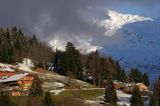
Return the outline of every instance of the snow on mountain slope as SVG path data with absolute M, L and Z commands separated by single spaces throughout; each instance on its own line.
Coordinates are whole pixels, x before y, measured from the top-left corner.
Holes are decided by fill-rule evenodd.
M 103 46 L 104 50 L 103 48 L 100 52 L 107 53 L 117 59 L 121 59 L 121 63 L 124 67 L 125 68 L 138 67 L 142 69 L 143 71 L 148 72 L 151 77 L 151 79 L 157 78 L 159 74 L 160 75 L 160 49 L 159 51 L 160 45 L 160 29 L 159 31 L 160 25 L 160 19 L 156 19 L 146 18 L 141 16 L 135 15 L 123 14 L 111 11 L 109 11 L 108 14 L 109 18 L 106 19 L 101 21 L 100 24 L 101 25 L 106 28 L 106 36 L 110 39 L 112 39 L 112 41 L 108 40 L 107 41 Z M 115 36 L 122 39 L 117 44 L 113 44 L 114 39 L 114 35 Z
M 141 17 L 143 16 L 133 15 L 127 14 L 123 14 L 110 10 L 109 11 L 108 9 L 107 14 L 109 18 L 106 19 L 101 21 L 99 24 L 100 26 L 104 26 L 107 30 L 105 34 L 107 36 L 111 36 L 119 29 L 123 27 L 123 25 L 124 25 L 137 22 L 141 21 L 145 21 L 148 20 L 153 21 L 153 19 L 149 18 Z

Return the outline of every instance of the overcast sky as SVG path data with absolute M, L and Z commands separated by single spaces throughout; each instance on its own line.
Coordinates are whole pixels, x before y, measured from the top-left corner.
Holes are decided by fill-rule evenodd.
M 67 41 L 71 41 L 77 43 L 77 42 L 85 44 L 84 46 L 88 45 L 89 46 L 91 42 L 95 41 L 94 42 L 93 48 L 96 47 L 97 43 L 101 42 L 101 39 L 107 39 L 102 37 L 100 39 L 98 35 L 103 34 L 104 30 L 103 28 L 100 28 L 92 22 L 96 19 L 105 19 L 107 15 L 105 10 L 109 9 L 117 11 L 122 13 L 137 14 L 143 16 L 150 17 L 152 18 L 159 17 L 160 9 L 160 0 L 0 0 L 0 26 L 7 27 L 15 26 L 15 25 L 22 28 L 27 34 L 31 34 L 35 33 L 41 40 L 48 41 L 54 39 L 53 43 L 55 44 L 58 43 L 62 45 Z M 97 40 L 93 40 L 93 38 L 95 39 Z

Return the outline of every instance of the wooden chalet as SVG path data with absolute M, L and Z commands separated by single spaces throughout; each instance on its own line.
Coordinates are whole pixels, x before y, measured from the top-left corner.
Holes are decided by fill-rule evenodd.
M 7 76 L 8 74 L 8 73 L 3 75 L 6 77 L 1 77 L 0 82 L 1 88 L 3 88 L 3 90 L 8 91 L 10 95 L 15 96 L 19 96 L 28 95 L 28 92 L 31 86 L 34 79 L 35 78 L 31 75 L 27 73 L 18 73 L 8 76 Z

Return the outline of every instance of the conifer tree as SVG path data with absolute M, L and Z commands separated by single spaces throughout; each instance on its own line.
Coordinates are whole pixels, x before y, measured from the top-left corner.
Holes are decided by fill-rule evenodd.
M 127 77 L 124 70 L 122 69 L 118 61 L 116 63 L 116 80 L 124 82 L 127 80 Z
M 116 104 L 117 100 L 117 95 L 115 89 L 114 91 L 113 82 L 112 81 L 108 81 L 105 89 L 105 94 L 104 99 L 106 100 L 103 100 L 107 103 L 114 104 Z
M 154 83 L 153 91 L 153 95 L 156 100 L 157 104 L 160 105 L 160 76 L 159 79 L 157 79 Z
M 104 87 L 104 79 L 105 81 L 108 77 L 109 79 L 109 74 L 107 65 L 105 64 L 107 64 L 106 59 L 107 58 L 100 58 L 100 73 L 99 71 L 100 76 L 99 81 L 100 79 L 101 86 L 99 87 Z
M 63 64 L 65 68 L 66 71 L 69 71 L 76 75 L 78 79 L 81 79 L 82 73 L 81 64 L 80 59 L 80 55 L 79 51 L 75 49 L 74 45 L 72 43 L 68 42 L 66 46 L 66 50 L 64 54 L 63 53 L 64 57 L 64 61 L 60 61 L 65 63 Z
M 35 75 L 34 78 L 34 80 L 31 87 L 29 91 L 29 93 L 27 101 L 26 106 L 42 106 L 43 102 L 42 98 L 43 92 L 41 85 L 41 83 L 37 75 Z
M 43 90 L 41 84 L 41 83 L 38 76 L 36 75 L 35 74 L 34 80 L 30 89 L 29 94 L 29 95 L 34 96 L 42 96 L 43 94 Z
M 51 95 L 49 91 L 45 93 L 45 95 L 44 102 L 45 106 L 54 106 L 54 103 L 52 101 Z
M 138 82 L 142 82 L 143 81 L 142 76 L 142 74 L 139 69 L 131 69 L 131 72 L 129 76 L 130 80 L 136 82 L 137 83 Z
M 18 34 L 20 35 L 24 35 L 21 29 L 18 29 Z
M 35 34 L 34 33 L 31 40 L 31 44 L 35 44 L 38 43 L 38 40 Z
M 9 62 L 7 63 L 15 63 L 16 61 L 15 54 L 16 56 L 15 51 L 16 51 L 14 47 L 11 47 L 9 50 L 8 54 L 9 56 Z
M 143 81 L 144 84 L 148 86 L 150 85 L 149 79 L 147 73 L 144 73 L 142 77 Z
M 138 87 L 135 87 L 134 92 L 133 90 L 132 96 L 130 100 L 131 104 L 131 106 L 143 106 L 143 99 L 142 99 L 140 91 Z
M 150 98 L 149 106 L 159 106 L 158 101 L 157 101 L 155 96 L 153 95 L 151 95 Z

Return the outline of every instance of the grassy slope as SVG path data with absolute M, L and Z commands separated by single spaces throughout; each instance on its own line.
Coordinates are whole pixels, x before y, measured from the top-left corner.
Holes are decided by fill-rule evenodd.
M 60 82 L 64 84 L 65 84 L 67 89 L 82 88 L 96 88 L 96 87 L 88 83 L 75 79 L 70 78 L 65 76 L 60 75 L 56 73 L 45 70 L 38 68 L 32 72 L 36 74 L 37 74 L 43 83 L 42 85 L 44 89 L 48 90 L 52 90 L 54 89 L 53 86 L 52 86 L 55 81 Z
M 85 82 L 75 79 L 69 78 L 65 76 L 60 75 L 56 73 L 52 72 L 39 68 L 35 69 L 31 69 L 34 71 L 26 71 L 24 72 L 28 72 L 32 74 L 37 74 L 42 82 L 42 88 L 43 86 L 44 90 L 48 91 L 49 90 L 53 90 L 53 86 L 52 86 L 55 81 L 60 82 L 65 84 L 67 89 L 73 89 L 71 90 L 66 90 L 62 92 L 58 95 L 53 95 L 52 93 L 53 97 L 53 100 L 57 101 L 56 100 L 57 98 L 66 97 L 78 97 L 84 99 L 93 99 L 97 97 L 102 95 L 103 94 L 103 90 L 101 89 L 92 89 L 92 91 L 90 88 L 96 88 L 95 86 Z M 27 99 L 27 97 L 26 96 L 22 96 L 20 97 L 10 97 L 12 101 L 18 105 L 19 106 L 25 106 Z M 78 89 L 76 88 L 80 88 L 84 89 L 82 88 L 90 89 L 90 90 L 72 90 L 74 89 Z M 12 66 L 8 65 L 7 66 L 11 68 L 14 67 L 15 71 L 16 70 L 16 66 L 12 65 Z M 17 70 L 20 71 L 25 71 L 23 70 Z
M 60 93 L 58 94 L 60 95 L 56 95 L 52 94 L 54 99 L 62 97 L 76 97 L 84 99 L 94 99 L 99 96 L 102 96 L 104 93 L 104 89 L 90 89 L 86 90 L 65 90 Z
M 27 97 L 25 96 L 21 96 L 17 97 L 10 97 L 11 101 L 12 101 L 19 106 L 26 106 Z
M 91 88 L 96 88 L 96 87 L 92 85 L 82 81 L 75 79 L 69 78 L 65 76 L 60 75 L 56 73 L 41 69 L 37 68 L 39 69 L 33 70 L 33 72 L 28 72 L 30 73 L 37 74 L 42 82 L 42 87 L 43 85 L 44 90 L 53 90 L 53 86 L 52 86 L 55 81 L 57 81 L 65 84 L 67 89 L 69 90 L 67 90 L 62 91 L 59 95 L 56 95 L 52 94 L 53 100 L 56 102 L 59 98 L 68 97 L 78 97 L 84 99 L 93 99 L 99 96 L 103 95 L 103 89 L 90 89 Z M 25 106 L 27 99 L 27 97 L 23 96 L 21 97 L 11 97 L 11 100 L 19 106 Z M 73 90 L 73 89 L 77 88 L 75 89 L 80 88 L 84 89 L 83 88 L 89 89 L 91 90 L 80 90 L 82 89 L 77 90 Z M 72 89 L 70 90 L 68 89 Z
M 56 103 L 56 101 L 62 98 L 67 97 L 67 98 L 74 97 L 80 98 L 86 100 L 93 100 L 97 97 L 102 96 L 104 93 L 104 89 L 87 89 L 89 90 L 85 89 L 87 90 L 65 90 L 60 93 L 58 94 L 60 95 L 54 95 L 52 92 L 52 98 L 55 103 Z M 19 106 L 25 106 L 27 99 L 27 97 L 26 96 L 22 96 L 20 97 L 10 97 L 12 101 L 18 105 Z

